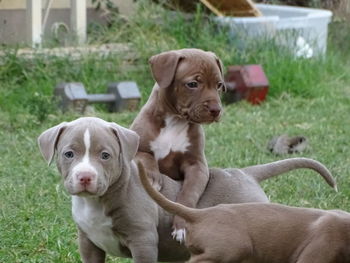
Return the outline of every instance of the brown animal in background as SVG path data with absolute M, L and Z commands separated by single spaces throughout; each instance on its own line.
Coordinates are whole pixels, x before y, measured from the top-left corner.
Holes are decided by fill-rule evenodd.
M 350 213 L 338 210 L 332 210 L 328 211 L 308 208 L 299 208 L 276 204 L 258 203 L 234 204 L 223 204 L 208 208 L 198 209 L 190 208 L 171 201 L 154 189 L 148 180 L 144 167 L 138 162 L 139 175 L 142 183 L 147 192 L 156 202 L 163 209 L 186 220 L 186 231 L 185 244 L 191 255 L 189 263 L 215 263 L 260 263 L 264 262 L 273 263 L 289 262 L 304 263 L 350 263 Z
M 162 53 L 151 57 L 150 62 L 153 76 L 156 83 L 148 100 L 134 121 L 130 128 L 140 135 L 140 145 L 138 151 L 137 158 L 143 161 L 149 174 L 153 176 L 154 184 L 159 187 L 157 180 L 159 172 L 177 180 L 184 180 L 183 186 L 176 201 L 190 207 L 195 207 L 208 182 L 209 174 L 207 163 L 204 153 L 204 133 L 200 124 L 218 121 L 222 112 L 220 97 L 220 92 L 225 88 L 224 84 L 222 64 L 218 57 L 213 52 L 207 52 L 197 49 L 181 49 Z M 173 235 L 179 241 L 183 240 L 184 234 L 184 223 L 181 218 L 175 217 L 173 227 Z
M 304 136 L 297 136 L 289 137 L 288 135 L 284 134 L 282 135 L 273 137 L 269 142 L 267 147 L 269 151 L 277 155 L 283 155 L 288 154 L 299 153 L 303 151 L 307 148 L 308 144 L 308 139 Z

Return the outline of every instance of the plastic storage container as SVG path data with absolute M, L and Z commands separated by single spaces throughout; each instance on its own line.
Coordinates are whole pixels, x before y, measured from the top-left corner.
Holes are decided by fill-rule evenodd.
M 328 25 L 332 16 L 332 12 L 327 10 L 276 5 L 260 4 L 256 4 L 256 7 L 262 12 L 263 16 L 259 17 L 217 17 L 216 19 L 220 24 L 229 26 L 231 36 L 240 38 L 243 41 L 250 41 L 262 37 L 275 39 L 280 44 L 289 48 L 296 56 L 303 57 L 311 57 L 316 55 L 325 54 L 327 45 Z

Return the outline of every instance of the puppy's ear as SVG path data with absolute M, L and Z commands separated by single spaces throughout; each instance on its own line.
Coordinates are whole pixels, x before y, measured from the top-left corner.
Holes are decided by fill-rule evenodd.
M 223 64 L 221 60 L 215 55 L 215 58 L 218 66 L 223 77 L 224 72 L 223 71 Z
M 44 158 L 48 163 L 50 165 L 53 159 L 58 141 L 60 135 L 67 125 L 67 122 L 64 122 L 47 130 L 42 133 L 38 138 L 38 144 L 41 152 Z
M 227 90 L 224 80 L 224 67 L 222 62 L 215 53 L 209 51 L 208 53 L 212 54 L 213 55 L 216 62 L 218 66 L 221 73 L 221 75 L 224 87 L 223 85 L 223 91 L 226 91 Z
M 140 136 L 137 133 L 129 129 L 123 127 L 115 123 L 110 122 L 110 124 L 114 132 L 119 140 L 120 145 L 122 154 L 123 157 L 125 162 L 130 163 L 131 161 L 135 156 L 138 150 Z
M 224 79 L 224 65 L 222 63 L 221 59 L 219 59 L 217 55 L 214 53 L 213 52 L 214 57 L 219 68 L 221 73 L 222 82 L 224 86 L 223 87 L 223 91 L 225 91 L 226 93 L 227 90 Z
M 161 88 L 166 88 L 171 85 L 175 75 L 177 67 L 180 61 L 183 57 L 179 52 L 175 51 L 167 51 L 169 52 L 164 52 L 157 55 L 152 56 L 149 60 L 151 67 L 152 74 L 155 80 Z

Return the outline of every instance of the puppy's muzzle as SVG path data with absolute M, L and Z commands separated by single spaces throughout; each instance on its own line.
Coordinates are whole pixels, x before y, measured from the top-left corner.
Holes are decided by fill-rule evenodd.
M 86 188 L 87 187 L 90 185 L 92 180 L 93 180 L 94 176 L 94 174 L 90 172 L 80 172 L 82 173 L 78 173 L 77 176 L 78 181 L 81 186 Z
M 222 109 L 220 104 L 216 102 L 206 102 L 195 105 L 189 112 L 190 120 L 197 123 L 211 123 L 217 121 L 219 121 L 220 117 L 221 117 Z
M 97 176 L 96 172 L 83 170 L 76 173 L 73 177 L 75 178 L 72 183 L 73 183 L 72 188 L 74 194 L 84 194 L 88 193 L 93 195 L 98 193 L 98 183 Z
M 208 110 L 210 115 L 214 118 L 216 118 L 220 116 L 221 112 L 221 106 L 218 104 L 210 104 L 208 105 L 207 106 L 207 110 Z

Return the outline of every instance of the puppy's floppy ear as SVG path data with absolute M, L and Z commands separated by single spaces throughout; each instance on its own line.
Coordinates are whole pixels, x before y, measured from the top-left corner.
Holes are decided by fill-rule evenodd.
M 209 51 L 209 53 L 210 53 L 214 56 L 214 60 L 215 59 L 221 73 L 221 75 L 223 82 L 224 88 L 223 86 L 223 91 L 226 91 L 226 86 L 224 80 L 224 67 L 222 62 L 217 56 L 215 53 Z
M 44 158 L 48 163 L 50 165 L 54 156 L 57 143 L 58 143 L 59 137 L 60 135 L 67 125 L 67 122 L 62 122 L 62 123 L 51 128 L 43 132 L 38 138 L 38 144 L 41 152 Z
M 180 60 L 185 57 L 179 53 L 181 52 L 173 51 L 167 51 L 169 52 L 164 52 L 157 55 L 152 56 L 149 60 L 151 67 L 152 74 L 155 80 L 161 88 L 165 88 L 169 86 L 172 82 L 174 78 L 176 71 L 178 65 L 180 61 Z
M 221 60 L 215 55 L 215 58 L 218 66 L 223 77 L 224 72 L 223 71 L 223 64 Z
M 118 138 L 120 143 L 121 151 L 125 162 L 130 163 L 131 161 L 135 156 L 138 150 L 140 136 L 137 133 L 129 129 L 123 127 L 115 123 L 110 122 L 111 127 Z

